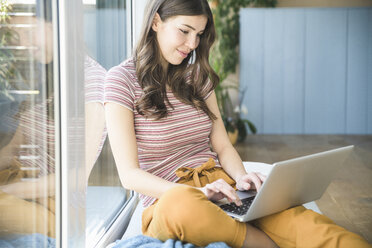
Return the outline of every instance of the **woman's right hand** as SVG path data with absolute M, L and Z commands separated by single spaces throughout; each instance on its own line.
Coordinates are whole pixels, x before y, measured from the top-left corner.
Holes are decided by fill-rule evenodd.
M 233 187 L 226 182 L 226 181 L 222 179 L 219 179 L 199 189 L 206 195 L 209 200 L 213 201 L 217 201 L 222 199 L 225 198 L 230 202 L 234 202 L 239 207 L 242 203 L 236 192 Z

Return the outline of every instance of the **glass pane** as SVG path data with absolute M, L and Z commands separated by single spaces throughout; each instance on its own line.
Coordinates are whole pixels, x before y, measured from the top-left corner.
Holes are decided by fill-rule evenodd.
M 87 191 L 86 206 L 86 247 L 92 247 L 104 239 L 106 233 L 124 206 L 128 198 L 129 191 L 125 190 L 121 185 L 120 181 L 110 147 L 105 126 L 105 119 L 103 101 L 103 85 L 106 72 L 112 67 L 120 63 L 127 57 L 126 53 L 127 45 L 126 40 L 130 37 L 127 37 L 126 7 L 125 0 L 106 1 L 101 0 L 97 1 L 83 1 L 84 5 L 84 38 L 86 47 L 85 68 L 85 97 L 86 101 L 85 105 L 86 127 L 86 155 L 87 173 L 90 173 Z
M 51 247 L 55 245 L 56 228 L 55 220 L 55 125 L 53 86 L 53 31 L 51 7 L 48 1 L 22 1 L 0 0 L 1 11 L 0 38 L 0 247 L 14 247 Z

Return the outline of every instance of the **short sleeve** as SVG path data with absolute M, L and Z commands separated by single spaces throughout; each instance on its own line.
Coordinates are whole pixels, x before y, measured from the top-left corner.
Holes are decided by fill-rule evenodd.
M 123 65 L 119 65 L 110 69 L 106 75 L 105 83 L 104 88 L 104 101 L 105 103 L 109 102 L 113 102 L 125 107 L 134 112 L 135 105 L 134 82 L 133 78 L 130 75 L 127 69 Z
M 104 82 L 106 74 L 106 70 L 97 62 L 95 60 L 88 56 L 85 57 L 84 71 L 85 93 L 85 103 L 96 102 L 103 103 L 104 97 Z

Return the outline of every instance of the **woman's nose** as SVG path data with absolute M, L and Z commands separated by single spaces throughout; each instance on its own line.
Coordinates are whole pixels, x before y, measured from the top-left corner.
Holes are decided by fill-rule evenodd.
M 191 49 L 189 50 L 193 50 L 196 49 L 197 45 L 198 47 L 199 42 L 199 38 L 196 34 L 196 36 L 190 36 L 187 41 L 186 45 Z

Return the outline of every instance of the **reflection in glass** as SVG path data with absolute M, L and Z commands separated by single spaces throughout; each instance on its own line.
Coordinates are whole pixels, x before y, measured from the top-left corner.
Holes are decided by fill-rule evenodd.
M 37 247 L 55 247 L 56 228 L 55 203 L 55 124 L 55 107 L 53 73 L 53 29 L 50 5 L 52 1 L 22 1 L 0 0 L 2 13 L 0 27 L 0 247 L 18 242 Z M 106 70 L 126 59 L 126 8 L 124 0 L 110 1 L 98 1 L 85 1 L 84 12 L 86 54 L 84 64 L 85 101 L 86 173 L 90 177 L 88 181 L 86 214 L 87 218 L 86 231 L 86 247 L 91 247 L 100 241 L 124 206 L 129 192 L 122 188 L 106 136 L 103 102 L 103 86 Z M 108 202 L 102 207 L 102 201 Z M 80 129 L 75 132 L 84 132 Z M 115 199 L 110 201 L 103 199 Z
M 124 0 L 108 1 L 99 0 L 97 1 L 85 1 L 84 6 L 84 38 L 86 46 L 86 51 L 84 71 L 85 77 L 85 101 L 86 141 L 86 173 L 89 177 L 86 202 L 86 247 L 93 247 L 99 243 L 103 246 L 105 243 L 105 236 L 128 199 L 128 192 L 121 185 L 109 144 L 109 141 L 106 139 L 107 133 L 105 125 L 105 118 L 103 102 L 103 91 L 104 81 L 107 70 L 125 60 L 126 56 L 126 41 L 127 37 L 126 32 L 126 6 Z
M 27 244 L 38 244 L 38 248 L 49 245 L 54 247 L 55 241 L 55 139 L 53 85 L 53 28 L 51 16 L 51 7 L 44 3 L 32 4 L 17 1 L 17 4 L 10 4 L 10 1 L 0 0 L 1 4 L 0 45 L 0 167 L 0 247 L 17 242 Z

